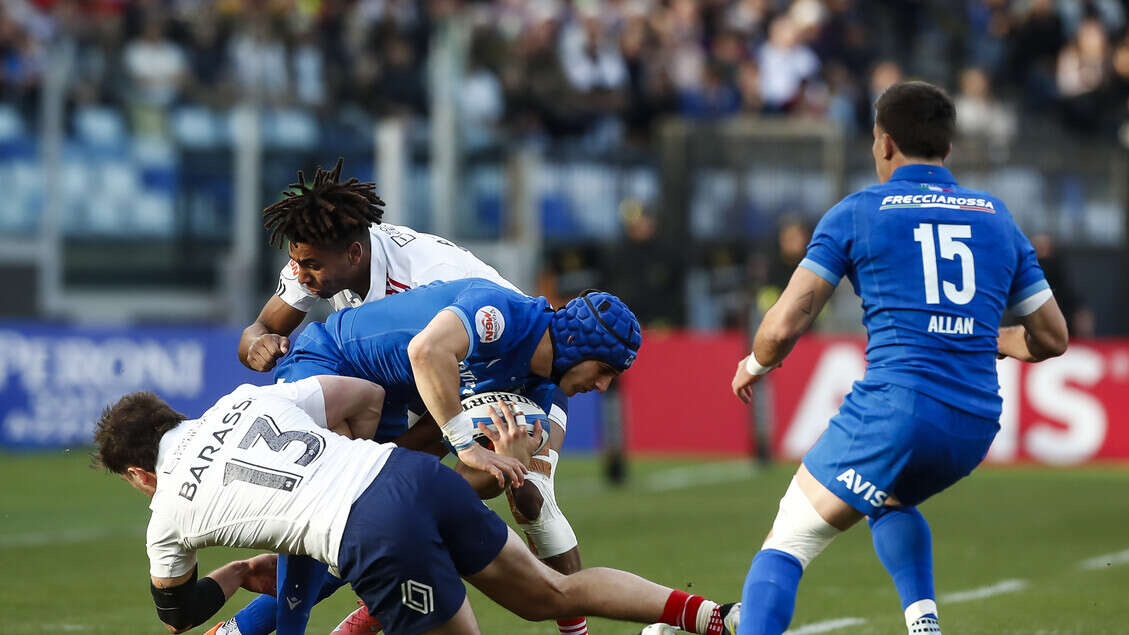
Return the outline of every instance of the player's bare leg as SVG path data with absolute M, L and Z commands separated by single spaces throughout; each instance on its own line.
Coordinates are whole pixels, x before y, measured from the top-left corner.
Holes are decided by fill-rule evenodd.
M 724 616 L 722 607 L 704 598 L 668 588 L 628 572 L 602 567 L 585 569 L 567 576 L 554 571 L 534 557 L 512 529 L 506 544 L 496 558 L 480 572 L 465 579 L 500 605 L 527 620 L 552 619 L 568 615 L 590 615 L 640 623 L 663 622 L 691 632 L 723 635 L 728 632 L 722 624 Z
M 481 632 L 479 628 L 468 597 L 464 601 L 460 608 L 452 618 L 439 627 L 425 632 L 425 635 L 480 635 Z
M 802 463 L 795 474 L 796 483 L 817 513 L 829 524 L 841 531 L 847 530 L 866 516 L 838 497 L 812 475 Z
M 540 454 L 533 456 L 530 462 L 530 471 L 522 487 L 508 489 L 507 494 L 512 514 L 525 535 L 530 548 L 534 554 L 554 570 L 566 575 L 582 570 L 582 563 L 575 533 L 555 500 L 555 475 L 557 462 L 565 435 L 565 428 L 555 420 L 551 419 L 549 444 Z M 562 635 L 588 635 L 588 625 L 584 615 L 557 619 L 558 629 Z

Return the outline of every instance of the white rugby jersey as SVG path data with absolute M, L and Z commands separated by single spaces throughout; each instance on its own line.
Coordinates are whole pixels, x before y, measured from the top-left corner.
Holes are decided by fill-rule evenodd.
M 480 260 L 470 252 L 441 237 L 416 231 L 408 227 L 383 223 L 370 225 L 371 251 L 369 292 L 363 299 L 348 289 L 333 296 L 330 301 L 335 311 L 344 308 L 378 300 L 386 296 L 437 281 L 449 281 L 467 278 L 485 278 L 510 289 L 521 292 L 517 287 L 502 277 L 494 268 Z M 298 281 L 298 265 L 292 260 L 282 269 L 276 294 L 286 303 L 303 312 L 309 312 L 320 298 Z
M 316 377 L 297 382 L 261 387 L 244 384 L 220 400 L 198 419 L 184 421 L 161 438 L 156 467 L 157 485 L 150 507 L 152 513 L 146 537 L 151 576 L 169 578 L 186 574 L 196 565 L 196 550 L 215 545 L 262 549 L 278 553 L 305 554 L 328 564 L 335 573 L 341 538 L 352 505 L 379 473 L 395 445 L 350 439 L 325 430 L 302 407 L 325 410 Z

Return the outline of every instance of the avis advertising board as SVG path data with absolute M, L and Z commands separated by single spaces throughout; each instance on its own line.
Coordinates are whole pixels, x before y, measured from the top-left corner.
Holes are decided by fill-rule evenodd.
M 1000 431 L 987 458 L 994 462 L 1024 461 L 1069 466 L 1092 460 L 1129 459 L 1129 340 L 1074 341 L 1065 355 L 1035 365 L 1008 359 L 997 363 L 1004 406 Z M 737 363 L 748 351 L 747 339 L 729 334 L 647 333 L 635 366 L 622 377 L 627 450 L 643 452 L 689 452 L 741 456 L 751 451 L 750 412 L 730 393 L 730 382 Z M 809 335 L 801 339 L 780 369 L 773 371 L 768 387 L 775 422 L 770 435 L 774 457 L 797 461 L 822 433 L 854 382 L 865 373 L 865 343 L 862 337 L 828 337 Z
M 1036 364 L 1025 364 L 1009 358 L 997 363 L 1003 406 L 1000 431 L 987 457 L 990 462 L 1030 461 L 1060 465 L 1072 465 L 1095 459 L 1129 459 L 1129 341 L 1121 340 L 1073 341 L 1065 355 Z M 772 435 L 778 456 L 797 460 L 816 440 L 850 388 L 865 372 L 864 342 L 857 338 L 806 337 L 797 345 L 784 366 L 774 373 L 772 391 L 778 423 Z

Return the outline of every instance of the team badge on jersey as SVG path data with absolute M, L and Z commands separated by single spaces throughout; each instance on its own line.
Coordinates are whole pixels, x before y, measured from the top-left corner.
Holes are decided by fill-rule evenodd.
M 476 330 L 481 342 L 486 343 L 496 342 L 500 338 L 505 328 L 505 321 L 503 316 L 499 309 L 490 305 L 479 308 L 475 315 L 475 322 Z

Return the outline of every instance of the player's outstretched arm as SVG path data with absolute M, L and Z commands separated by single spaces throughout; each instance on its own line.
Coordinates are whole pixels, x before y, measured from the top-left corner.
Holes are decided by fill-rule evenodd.
M 371 439 L 375 436 L 381 419 L 385 390 L 379 385 L 360 378 L 321 375 L 316 378 L 322 388 L 327 426 L 330 430 L 354 439 Z
M 255 321 L 242 332 L 238 350 L 238 357 L 245 366 L 257 371 L 268 371 L 273 368 L 277 359 L 285 354 L 289 348 L 289 335 L 301 324 L 306 314 L 288 304 L 277 295 L 273 295 L 263 308 Z
M 1068 346 L 1069 335 L 1066 321 L 1053 295 L 1036 310 L 1020 318 L 1021 325 L 1001 328 L 998 343 L 999 354 L 1027 362 L 1037 362 L 1063 354 Z
M 233 561 L 211 572 L 204 579 L 197 581 L 197 568 L 184 575 L 174 578 L 151 577 L 151 590 L 159 618 L 171 633 L 185 632 L 209 620 L 240 587 L 259 593 L 274 593 L 277 555 L 263 554 L 247 560 Z
M 817 274 L 800 265 L 796 269 L 787 286 L 775 304 L 769 309 L 756 332 L 751 359 L 747 358 L 740 361 L 732 383 L 733 392 L 747 404 L 752 398 L 752 386 L 768 371 L 780 365 L 802 334 L 808 330 L 836 288 Z
M 508 481 L 520 487 L 526 467 L 514 458 L 501 456 L 484 448 L 473 441 L 473 422 L 463 413 L 459 397 L 460 381 L 459 362 L 466 358 L 470 349 L 470 336 L 459 317 L 452 311 L 444 309 L 427 326 L 410 341 L 407 350 L 417 389 L 426 407 L 458 454 L 458 458 L 467 466 L 490 473 L 503 487 Z

